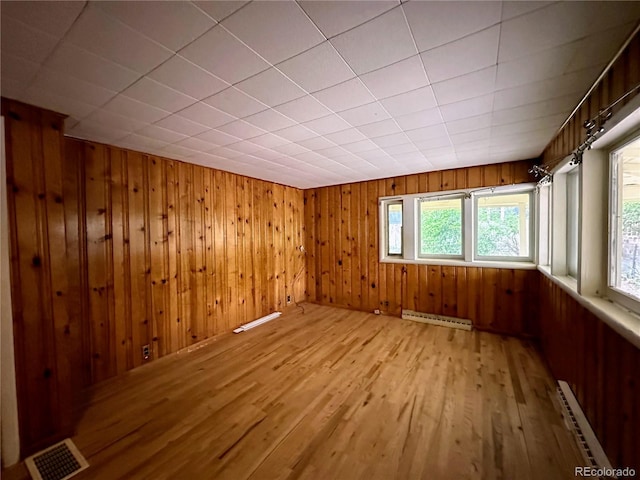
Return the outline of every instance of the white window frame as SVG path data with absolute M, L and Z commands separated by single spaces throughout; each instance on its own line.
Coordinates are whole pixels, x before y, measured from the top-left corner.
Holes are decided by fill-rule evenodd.
M 404 250 L 404 239 L 401 233 L 400 254 L 393 254 L 389 252 L 389 222 L 388 224 L 389 207 L 395 205 L 403 205 L 403 201 L 400 199 L 394 200 L 396 201 L 391 200 L 386 202 L 383 211 L 383 216 L 385 228 L 384 245 L 384 249 L 386 257 L 395 258 L 402 258 Z M 402 215 L 403 226 L 404 224 L 404 209 Z M 403 228 L 401 226 L 401 231 L 402 233 Z
M 418 258 L 425 259 L 455 259 L 464 260 L 465 256 L 465 216 L 465 193 L 458 194 L 455 194 L 443 196 L 426 196 L 417 199 L 416 214 L 417 212 L 417 222 L 418 224 L 415 230 L 417 235 L 416 242 L 416 251 Z M 420 205 L 422 202 L 426 202 L 444 200 L 449 200 L 454 199 L 460 200 L 461 214 L 461 253 L 457 255 L 439 254 L 425 254 L 421 253 L 422 238 L 421 231 L 421 221 L 420 216 L 421 212 Z
M 385 263 L 419 264 L 438 265 L 491 267 L 497 268 L 536 269 L 534 260 L 536 248 L 535 223 L 536 202 L 534 201 L 535 193 L 535 184 L 529 183 L 511 185 L 473 189 L 464 189 L 393 196 L 379 198 L 379 261 Z M 478 195 L 504 194 L 526 192 L 531 192 L 529 221 L 530 247 L 530 254 L 528 258 L 520 257 L 502 257 L 498 259 L 477 259 L 473 257 L 474 247 L 474 197 Z M 420 256 L 420 231 L 419 204 L 421 200 L 432 199 L 446 199 L 454 197 L 463 197 L 463 233 L 463 256 L 456 257 L 441 255 Z M 388 255 L 388 226 L 386 222 L 387 205 L 400 202 L 403 204 L 402 255 Z
M 636 313 L 640 313 L 640 298 L 623 291 L 615 286 L 616 276 L 616 272 L 619 268 L 620 258 L 617 251 L 618 247 L 617 237 L 620 227 L 621 215 L 619 215 L 620 201 L 620 197 L 619 193 L 622 187 L 622 175 L 618 174 L 621 159 L 616 157 L 617 153 L 626 146 L 635 141 L 640 139 L 640 132 L 636 131 L 622 142 L 614 146 L 609 152 L 609 175 L 608 179 L 609 191 L 608 216 L 607 218 L 608 230 L 607 244 L 609 248 L 607 263 L 607 284 L 606 289 L 607 295 L 610 299 Z
M 565 248 L 566 270 L 567 276 L 578 280 L 580 272 L 580 249 L 581 203 L 581 184 L 580 180 L 581 166 L 579 165 L 567 171 L 565 175 L 566 187 L 566 210 L 567 214 L 565 219 L 566 225 L 566 243 Z M 570 237 L 572 227 L 575 229 L 576 239 L 574 246 Z M 572 265 L 573 255 L 572 249 L 575 249 L 575 267 Z M 575 182 L 575 192 L 572 192 L 572 182 Z M 577 194 L 577 199 L 571 197 L 571 193 Z
M 535 261 L 538 265 L 548 267 L 551 262 L 551 249 L 552 227 L 551 217 L 553 196 L 551 182 L 537 187 L 538 196 L 537 194 L 536 236 L 536 243 L 538 247 L 536 254 Z
M 534 262 L 535 252 L 535 211 L 534 188 L 520 191 L 493 192 L 488 194 L 482 193 L 474 196 L 473 208 L 474 222 L 474 238 L 473 247 L 474 259 L 482 261 L 522 262 Z M 528 229 L 529 251 L 528 256 L 482 256 L 478 254 L 478 217 L 479 199 L 494 196 L 504 196 L 514 194 L 514 193 L 521 194 L 528 193 L 529 197 L 529 212 Z

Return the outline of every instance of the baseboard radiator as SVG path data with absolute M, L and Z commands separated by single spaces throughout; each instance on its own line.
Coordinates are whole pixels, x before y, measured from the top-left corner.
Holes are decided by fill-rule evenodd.
M 410 310 L 406 310 L 402 309 L 402 318 L 408 320 L 453 328 L 465 330 L 472 330 L 472 324 L 471 320 L 451 317 L 427 313 L 418 312 Z
M 605 471 L 611 471 L 612 467 L 594 432 L 591 427 L 571 389 L 567 382 L 563 381 L 558 381 L 557 394 L 557 403 L 564 420 L 566 426 L 573 434 L 577 444 L 585 462 L 585 466 L 591 467 Z M 615 477 L 604 477 L 607 478 L 617 478 Z
M 240 333 L 256 327 L 274 319 L 279 317 L 281 314 L 281 312 L 275 312 L 268 315 L 262 317 L 249 323 L 242 325 L 232 331 L 235 333 Z

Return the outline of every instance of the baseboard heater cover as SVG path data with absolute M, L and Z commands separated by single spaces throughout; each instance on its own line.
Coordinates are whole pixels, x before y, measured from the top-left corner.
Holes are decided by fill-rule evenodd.
M 262 317 L 249 323 L 243 325 L 233 330 L 233 333 L 239 333 L 256 327 L 267 322 L 279 317 L 281 314 L 281 312 L 275 312 L 268 315 Z
M 89 464 L 70 439 L 66 439 L 49 447 L 25 459 L 25 464 L 33 480 L 67 480 L 89 467 Z
M 426 313 L 402 309 L 402 318 L 408 320 L 414 321 L 452 328 L 455 328 L 469 331 L 472 330 L 472 324 L 471 320 Z
M 612 467 L 607 457 L 571 389 L 567 382 L 563 381 L 558 381 L 557 395 L 562 416 L 568 429 L 571 431 L 575 438 L 584 460 L 588 466 L 606 471 L 611 471 Z

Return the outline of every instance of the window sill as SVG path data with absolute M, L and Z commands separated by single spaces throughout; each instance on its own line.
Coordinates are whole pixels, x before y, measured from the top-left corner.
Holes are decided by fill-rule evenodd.
M 486 261 L 468 261 L 456 259 L 414 259 L 392 258 L 385 257 L 380 259 L 380 263 L 405 264 L 426 265 L 449 266 L 487 268 L 494 268 L 520 270 L 534 270 L 538 267 L 535 263 L 529 262 Z
M 614 330 L 638 348 L 640 348 L 640 317 L 622 306 L 606 298 L 595 296 L 583 296 L 578 293 L 575 280 L 569 277 L 558 277 L 551 275 L 549 267 L 538 267 L 538 270 L 566 291 L 579 303 L 599 318 Z

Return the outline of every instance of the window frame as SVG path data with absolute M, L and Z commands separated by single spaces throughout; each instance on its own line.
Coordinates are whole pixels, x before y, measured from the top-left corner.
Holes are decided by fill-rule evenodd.
M 566 275 L 577 281 L 580 275 L 580 231 L 581 205 L 582 191 L 580 178 L 581 172 L 580 165 L 577 165 L 566 172 L 565 176 L 566 188 L 566 241 L 565 248 L 566 270 Z M 575 229 L 575 245 L 571 244 L 573 240 L 569 234 Z M 575 259 L 573 257 L 572 248 L 575 248 Z M 571 198 L 571 193 L 574 193 L 576 198 Z M 572 263 L 575 260 L 575 270 L 574 269 Z M 575 192 L 571 192 L 572 188 L 575 188 Z
M 473 258 L 480 261 L 491 261 L 512 262 L 516 263 L 521 262 L 534 262 L 535 256 L 535 209 L 534 188 L 521 191 L 510 191 L 495 193 L 474 195 L 473 204 L 474 228 L 473 251 Z M 486 256 L 478 254 L 478 217 L 479 199 L 489 197 L 496 197 L 517 194 L 523 194 L 528 193 L 529 199 L 528 238 L 529 242 L 529 252 L 527 256 Z
M 426 196 L 416 199 L 417 204 L 416 213 L 417 213 L 416 218 L 417 223 L 416 232 L 417 236 L 415 246 L 416 244 L 416 256 L 421 259 L 449 259 L 464 260 L 465 256 L 465 193 L 454 194 L 449 195 L 431 196 Z M 445 200 L 454 199 L 460 200 L 461 224 L 460 228 L 461 232 L 461 237 L 460 254 L 453 255 L 449 254 L 424 254 L 421 252 L 422 240 L 421 215 L 421 203 L 426 202 L 445 201 Z
M 522 183 L 518 184 L 468 189 L 462 189 L 381 197 L 378 198 L 379 216 L 378 234 L 379 238 L 379 262 L 384 263 L 489 267 L 497 268 L 533 269 L 537 267 L 534 259 L 536 250 L 535 207 L 536 183 Z M 496 260 L 481 258 L 474 258 L 474 196 L 481 194 L 519 193 L 530 192 L 530 213 L 529 218 L 530 240 L 530 257 L 506 257 Z M 420 255 L 419 214 L 420 210 L 419 201 L 426 199 L 445 199 L 458 197 L 462 198 L 462 229 L 463 255 L 459 256 L 443 255 L 432 255 L 426 256 Z M 386 222 L 387 205 L 391 203 L 402 203 L 403 207 L 402 244 L 402 255 L 388 255 L 388 226 Z
M 404 220 L 404 208 L 402 211 L 402 222 L 400 232 L 401 230 L 400 247 L 400 253 L 390 253 L 389 249 L 390 249 L 389 241 L 390 235 L 389 224 L 388 220 L 389 218 L 389 207 L 396 205 L 403 205 L 403 201 L 399 199 L 395 201 L 390 201 L 385 203 L 384 214 L 384 222 L 386 231 L 385 234 L 385 256 L 392 258 L 402 258 L 404 253 L 404 239 L 402 234 L 403 230 Z
M 640 297 L 624 291 L 616 286 L 617 272 L 620 268 L 621 257 L 618 253 L 619 247 L 618 238 L 621 228 L 622 216 L 619 214 L 623 183 L 623 177 L 620 173 L 622 157 L 616 158 L 618 152 L 635 141 L 640 141 L 640 131 L 635 131 L 622 141 L 612 146 L 608 151 L 609 166 L 608 191 L 607 230 L 608 228 L 607 243 L 608 248 L 606 280 L 606 290 L 608 298 L 637 314 L 640 314 Z

